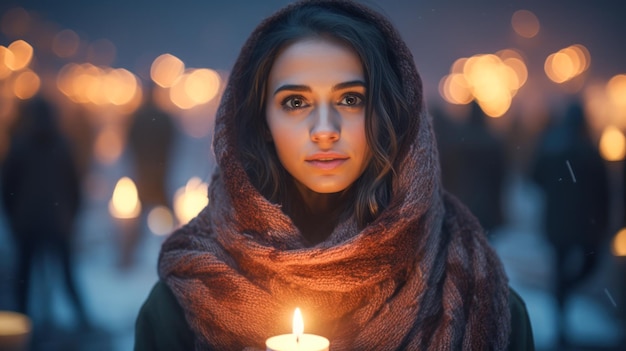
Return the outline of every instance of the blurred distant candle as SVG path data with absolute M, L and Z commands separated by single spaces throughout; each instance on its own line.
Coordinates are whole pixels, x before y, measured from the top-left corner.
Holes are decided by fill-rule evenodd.
M 271 337 L 266 340 L 266 351 L 329 351 L 329 340 L 321 336 L 310 334 L 304 334 L 303 319 L 299 308 L 295 309 L 293 321 L 293 334 L 285 334 Z
M 134 252 L 139 239 L 139 216 L 141 212 L 141 205 L 135 184 L 129 177 L 122 177 L 117 182 L 109 204 L 109 210 L 117 225 L 120 229 L 118 233 L 120 237 L 121 251 L 120 264 L 123 268 L 132 265 Z
M 28 345 L 30 340 L 31 330 L 31 321 L 27 316 L 19 313 L 7 311 L 0 311 L 0 350 L 7 350 L 24 351 L 28 350 Z
M 137 189 L 133 181 L 127 177 L 122 177 L 117 182 L 112 195 L 109 205 L 109 211 L 114 218 L 125 219 L 134 218 L 138 217 L 141 211 L 141 204 L 138 198 L 138 194 Z

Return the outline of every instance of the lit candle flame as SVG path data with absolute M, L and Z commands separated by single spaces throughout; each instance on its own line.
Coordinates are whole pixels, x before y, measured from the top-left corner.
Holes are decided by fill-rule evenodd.
M 293 333 L 296 337 L 297 340 L 299 340 L 303 333 L 304 329 L 303 320 L 301 312 L 299 308 L 296 308 L 294 313 L 293 322 Z
M 312 334 L 304 334 L 304 327 L 303 318 L 300 309 L 296 308 L 293 316 L 292 333 L 279 335 L 271 337 L 266 340 L 266 351 L 293 351 L 297 350 L 304 351 L 329 351 L 329 340 L 321 336 Z

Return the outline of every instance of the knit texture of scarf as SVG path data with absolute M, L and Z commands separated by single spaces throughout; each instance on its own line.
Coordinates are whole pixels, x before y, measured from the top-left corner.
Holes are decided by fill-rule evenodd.
M 323 335 L 331 341 L 330 350 L 502 350 L 506 348 L 510 331 L 507 281 L 501 263 L 489 245 L 477 221 L 462 204 L 444 192 L 440 184 L 438 155 L 430 120 L 423 111 L 421 80 L 415 68 L 411 54 L 399 35 L 385 18 L 360 5 L 345 1 L 307 1 L 290 5 L 260 24 L 243 48 L 221 102 L 216 121 L 214 148 L 218 165 L 209 187 L 210 203 L 194 220 L 171 235 L 163 245 L 159 260 L 159 275 L 171 289 L 184 310 L 187 321 L 195 334 L 196 350 L 240 350 L 250 347 L 265 350 L 264 341 L 272 336 L 291 332 L 291 320 L 295 307 L 300 307 L 305 320 L 305 332 Z M 237 155 L 233 91 L 247 88 L 237 84 L 236 73 L 245 68 L 257 37 L 276 20 L 298 6 L 328 6 L 342 8 L 376 24 L 394 48 L 407 102 L 419 120 L 418 127 L 403 147 L 402 160 L 396 170 L 390 203 L 371 224 L 359 230 L 353 217 L 341 222 L 327 240 L 313 247 L 306 247 L 298 230 L 277 204 L 270 203 L 251 183 Z

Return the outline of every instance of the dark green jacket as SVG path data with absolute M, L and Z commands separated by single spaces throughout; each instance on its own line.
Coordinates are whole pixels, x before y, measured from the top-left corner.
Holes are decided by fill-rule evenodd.
M 189 351 L 193 350 L 193 342 L 194 336 L 187 323 L 182 309 L 172 292 L 163 282 L 159 281 L 154 287 L 139 313 L 136 323 L 134 351 L 159 351 L 184 350 Z M 521 298 L 515 291 L 511 290 L 509 301 L 511 316 L 512 329 L 508 351 L 530 351 L 534 350 L 533 336 L 530 323 L 525 304 Z

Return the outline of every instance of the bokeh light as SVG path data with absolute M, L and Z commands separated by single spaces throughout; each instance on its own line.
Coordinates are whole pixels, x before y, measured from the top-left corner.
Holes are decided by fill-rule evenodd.
M 621 228 L 618 232 L 613 239 L 612 246 L 612 252 L 614 256 L 622 256 L 622 257 L 626 256 L 626 228 Z
M 189 77 L 189 74 L 183 74 L 170 88 L 169 96 L 171 100 L 178 108 L 183 109 L 189 109 L 193 108 L 197 103 L 190 97 L 186 88 L 186 83 Z
M 58 73 L 56 83 L 58 89 L 66 96 L 74 102 L 83 104 L 90 103 L 100 106 L 109 105 L 132 107 L 128 110 L 134 110 L 138 105 L 142 94 L 140 85 L 137 77 L 128 70 L 121 68 L 100 67 L 87 63 L 79 65 L 74 63 L 71 63 L 64 66 Z
M 33 48 L 30 44 L 23 40 L 16 40 L 10 44 L 7 48 L 13 55 L 5 55 L 4 60 L 5 65 L 13 71 L 17 71 L 22 69 L 28 66 L 32 59 L 33 55 Z
M 610 161 L 618 161 L 623 160 L 626 155 L 626 139 L 623 133 L 617 128 L 613 126 L 608 126 L 604 131 L 601 136 L 599 145 L 599 149 L 602 156 L 605 160 Z
M 193 177 L 187 181 L 185 186 L 178 189 L 174 196 L 174 211 L 179 223 L 183 225 L 189 222 L 193 218 L 198 215 L 201 210 L 207 205 L 209 201 L 207 193 L 208 184 L 203 182 L 199 177 Z
M 607 94 L 613 104 L 623 109 L 626 109 L 626 74 L 619 74 L 612 77 L 607 84 L 606 89 Z
M 135 76 L 129 71 L 125 69 L 112 69 L 103 76 L 104 93 L 108 101 L 109 102 L 115 105 L 124 105 L 130 102 L 137 93 L 138 86 L 138 82 Z
M 164 206 L 157 206 L 150 211 L 147 217 L 147 224 L 150 231 L 156 235 L 167 235 L 173 230 L 174 226 L 174 218 L 172 213 L 168 207 Z
M 167 53 L 159 56 L 152 63 L 150 71 L 150 78 L 158 85 L 165 88 L 170 87 L 176 82 L 183 73 L 185 69 L 184 62 L 172 54 Z
M 8 62 L 13 62 L 14 60 L 13 54 L 9 49 L 5 47 L 0 45 L 0 80 L 4 79 L 10 76 L 13 72 L 13 70 L 5 63 Z
M 18 74 L 15 78 L 13 82 L 13 92 L 16 97 L 22 100 L 26 100 L 32 97 L 39 91 L 41 84 L 40 78 L 36 73 L 31 70 L 24 70 Z
M 478 54 L 471 57 L 458 59 L 452 64 L 449 75 L 444 76 L 440 81 L 439 86 L 440 95 L 451 104 L 466 104 L 474 100 L 478 103 L 483 111 L 490 117 L 499 117 L 505 114 L 511 106 L 512 100 L 516 93 L 526 82 L 528 75 L 526 65 L 521 55 L 514 50 L 506 49 L 493 54 Z
M 511 20 L 511 24 L 514 31 L 520 36 L 526 38 L 532 38 L 536 36 L 539 32 L 540 28 L 540 23 L 536 15 L 532 12 L 528 10 L 519 10 L 513 13 Z
M 217 72 L 213 70 L 204 68 L 205 69 L 195 69 L 190 72 L 184 83 L 184 88 L 186 93 L 195 104 L 203 104 L 208 102 L 214 98 L 218 93 L 220 86 L 220 78 Z
M 470 87 L 464 75 L 459 73 L 452 73 L 444 77 L 440 82 L 439 90 L 441 95 L 449 102 L 455 104 L 466 104 L 470 103 L 473 99 L 473 95 L 471 93 Z
M 87 101 L 96 105 L 104 105 L 108 102 L 105 93 L 105 88 L 101 77 L 104 76 L 105 72 L 102 68 L 88 64 L 86 70 L 77 76 L 74 85 L 74 91 L 85 95 Z
M 550 54 L 546 59 L 544 63 L 544 70 L 549 79 L 557 83 L 565 83 L 580 75 L 589 68 L 591 59 L 589 52 L 583 45 L 577 44 L 559 50 L 558 52 Z
M 123 219 L 135 218 L 141 213 L 141 204 L 138 198 L 138 193 L 134 182 L 128 177 L 123 177 L 118 180 L 115 186 L 109 205 L 109 212 L 113 217 Z

